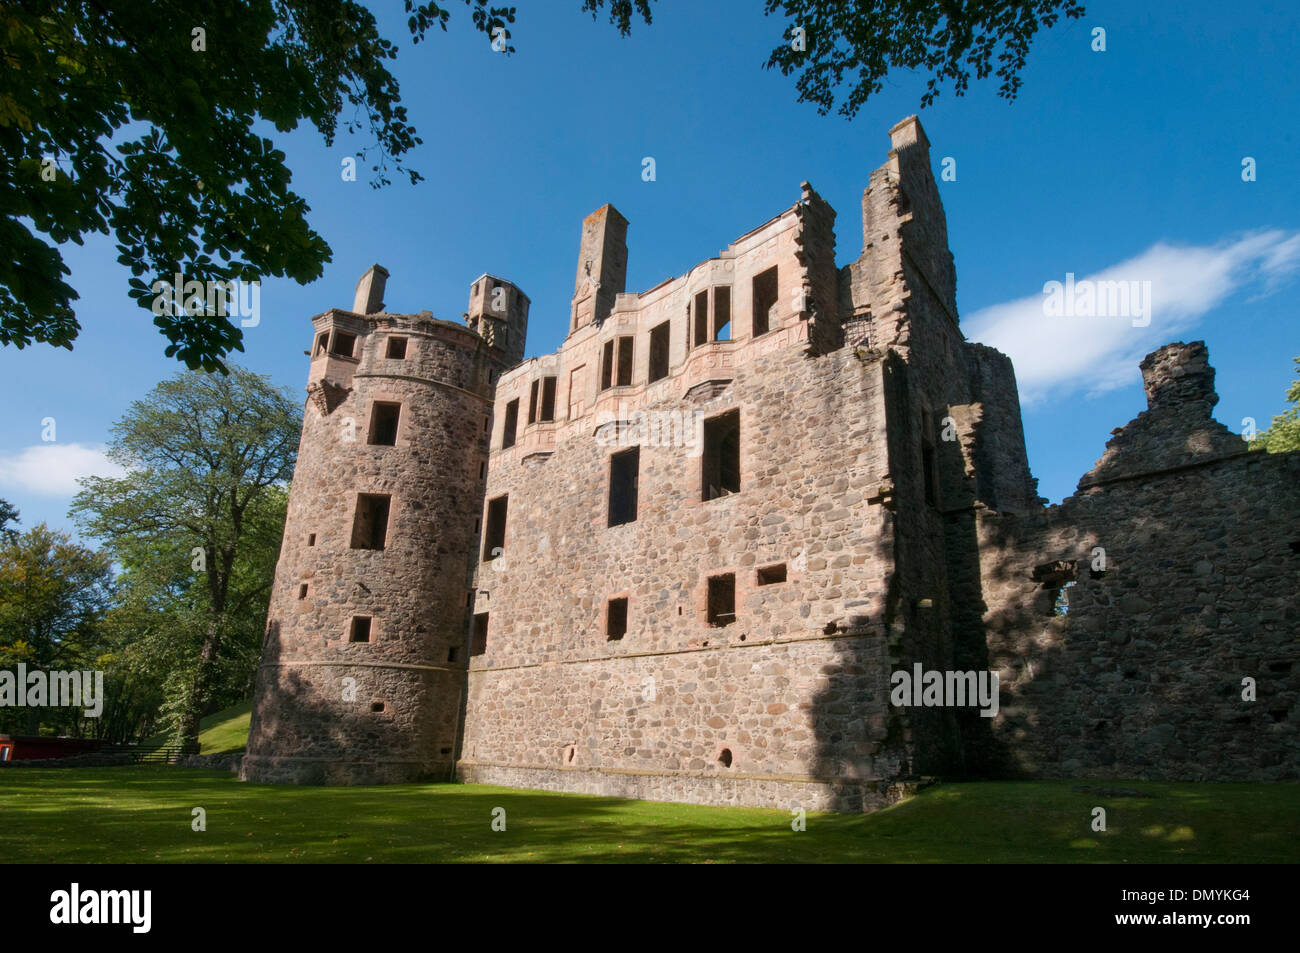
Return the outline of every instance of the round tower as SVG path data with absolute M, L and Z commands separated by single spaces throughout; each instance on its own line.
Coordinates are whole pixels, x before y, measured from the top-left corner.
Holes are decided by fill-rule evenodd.
M 501 371 L 514 363 L 503 346 L 471 328 L 421 315 L 388 314 L 381 309 L 386 272 L 377 265 L 362 276 L 352 311 L 332 310 L 313 318 L 314 332 L 303 428 L 257 678 L 247 754 L 241 764 L 240 779 L 276 783 L 367 784 L 450 777 L 454 767 L 468 651 L 468 620 L 472 606 L 471 573 L 476 555 L 491 424 L 492 390 Z

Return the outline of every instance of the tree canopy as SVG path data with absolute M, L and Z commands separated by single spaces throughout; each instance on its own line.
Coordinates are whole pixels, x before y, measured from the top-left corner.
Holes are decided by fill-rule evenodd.
M 235 701 L 251 689 L 282 531 L 301 424 L 298 402 L 264 377 L 234 366 L 227 375 L 190 371 L 159 384 L 115 425 L 107 456 L 127 469 L 122 478 L 85 477 L 72 512 L 87 533 L 103 540 L 123 570 L 117 581 L 118 597 L 107 621 L 129 679 L 145 696 L 148 686 L 165 701 L 167 725 L 180 743 L 197 740 L 199 720 L 210 702 Z

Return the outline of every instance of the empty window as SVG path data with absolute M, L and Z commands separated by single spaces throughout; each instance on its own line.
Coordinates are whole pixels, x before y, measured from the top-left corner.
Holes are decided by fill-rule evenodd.
M 717 760 L 725 768 L 730 768 L 733 761 L 733 757 L 731 749 L 727 748 L 723 748 L 720 753 Z
M 316 542 L 316 533 L 308 534 L 307 546 L 311 547 L 315 546 Z
M 507 404 L 504 422 L 502 448 L 508 448 L 514 445 L 516 441 L 518 410 L 520 401 L 516 398 Z
M 331 354 L 346 357 L 352 357 L 354 350 L 356 337 L 354 334 L 336 330 L 334 333 L 331 348 Z
M 555 408 L 557 381 L 555 375 L 542 378 L 542 399 L 539 420 L 543 422 L 549 422 L 555 420 Z
M 304 583 L 299 586 L 298 600 L 304 600 L 308 594 L 309 584 Z
M 372 621 L 371 617 L 365 616 L 354 616 L 351 621 L 349 632 L 349 642 L 356 643 L 369 643 L 371 639 Z
M 705 421 L 704 430 L 704 446 L 702 456 L 702 500 L 707 501 L 727 494 L 740 492 L 740 466 L 739 411 L 732 411 Z
M 633 336 L 618 337 L 617 386 L 630 386 L 632 382 L 633 368 Z
M 554 421 L 554 415 L 556 388 L 556 379 L 553 375 L 532 381 L 531 386 L 528 419 L 529 424 L 539 421 L 546 422 Z
M 921 416 L 921 432 L 924 496 L 925 502 L 930 505 L 937 505 L 937 486 L 936 453 L 932 435 L 933 431 L 932 417 L 929 412 L 923 410 Z
M 762 567 L 757 570 L 757 585 L 763 586 L 781 583 L 787 581 L 787 568 L 785 563 L 781 563 L 765 567 Z
M 753 300 L 752 333 L 754 338 L 766 333 L 770 328 L 770 312 L 778 300 L 777 267 L 771 267 L 753 278 L 752 287 Z
M 607 525 L 616 526 L 635 521 L 637 517 L 639 462 L 639 446 L 613 455 L 610 459 L 609 516 Z
M 668 376 L 669 370 L 670 322 L 664 322 L 652 330 L 650 335 L 649 366 L 648 381 L 653 382 Z
M 390 496 L 377 494 L 359 494 L 353 528 L 351 548 L 381 550 L 385 548 L 390 505 Z
M 621 640 L 627 631 L 628 597 L 611 598 L 607 605 L 607 611 L 606 630 L 607 640 Z
M 447 660 L 449 663 L 453 663 L 457 661 L 458 651 L 457 647 L 450 647 L 448 650 Z
M 615 343 L 612 339 L 604 343 L 602 354 L 601 375 L 601 390 L 607 389 L 612 386 L 613 378 L 614 354 Z
M 400 336 L 390 336 L 387 340 L 386 356 L 388 359 L 401 360 L 406 358 L 408 338 Z
M 713 340 L 721 341 L 730 339 L 730 286 L 719 286 L 714 289 L 714 319 Z
M 321 332 L 317 337 L 314 352 L 314 356 L 318 356 L 327 352 L 329 337 L 329 331 Z
M 694 345 L 702 345 L 708 341 L 708 293 L 707 289 L 696 294 L 694 301 L 694 312 L 692 316 L 694 323 Z
M 373 445 L 395 446 L 396 442 L 401 405 L 397 403 L 375 402 L 373 405 L 369 438 L 368 442 Z
M 488 562 L 500 555 L 504 551 L 504 547 L 508 502 L 508 494 L 489 501 L 488 507 L 483 560 Z
M 710 626 L 724 626 L 732 624 L 735 620 L 735 579 L 734 574 L 729 573 L 708 578 L 708 596 L 707 620 Z
M 922 447 L 924 478 L 924 490 L 925 502 L 930 505 L 936 505 L 937 499 L 935 473 L 935 448 L 927 442 Z
M 385 710 L 385 703 L 381 701 L 371 703 L 371 709 L 372 713 L 383 713 Z
M 474 615 L 470 656 L 479 656 L 485 653 L 488 633 L 489 613 L 482 613 Z

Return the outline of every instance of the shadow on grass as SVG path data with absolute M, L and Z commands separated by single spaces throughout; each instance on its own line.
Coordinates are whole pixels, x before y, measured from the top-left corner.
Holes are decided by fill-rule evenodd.
M 224 773 L 169 768 L 7 769 L 0 773 L 0 852 L 9 862 L 315 862 L 643 862 L 936 863 L 1047 862 L 1295 862 L 1300 859 L 1300 785 L 1141 783 L 1152 798 L 1108 798 L 1072 791 L 1070 782 L 991 782 L 939 786 L 871 815 L 809 814 L 806 831 L 793 831 L 790 812 L 623 800 L 471 785 L 433 784 L 343 788 L 289 787 L 240 784 Z M 1091 831 L 1092 807 L 1107 809 L 1107 832 Z M 194 807 L 206 811 L 206 831 L 192 830 Z M 505 831 L 492 830 L 495 808 L 505 809 Z

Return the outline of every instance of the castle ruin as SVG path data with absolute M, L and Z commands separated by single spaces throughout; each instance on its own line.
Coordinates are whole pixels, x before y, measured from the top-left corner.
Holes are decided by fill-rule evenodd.
M 383 311 L 386 271 L 376 265 L 359 282 L 353 307 L 315 316 L 304 426 L 270 610 L 242 779 L 283 783 L 370 784 L 431 778 L 696 803 L 862 810 L 886 805 L 922 776 L 1002 776 L 1271 780 L 1298 776 L 1300 455 L 1255 452 L 1211 417 L 1214 373 L 1202 343 L 1166 345 L 1142 362 L 1149 408 L 1111 438 L 1100 461 L 1062 505 L 1046 506 L 1029 471 L 1013 366 L 999 351 L 964 339 L 957 317 L 955 269 L 925 134 L 914 116 L 891 129 L 892 149 L 863 192 L 861 255 L 837 268 L 834 210 L 805 182 L 798 202 L 687 272 L 640 293 L 625 292 L 628 222 L 609 204 L 584 219 L 568 335 L 558 352 L 523 361 L 530 299 L 513 283 L 486 273 L 472 284 L 464 323 Z M 995 671 L 1001 686 L 995 718 L 972 707 L 892 704 L 891 673 Z

